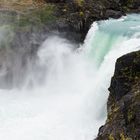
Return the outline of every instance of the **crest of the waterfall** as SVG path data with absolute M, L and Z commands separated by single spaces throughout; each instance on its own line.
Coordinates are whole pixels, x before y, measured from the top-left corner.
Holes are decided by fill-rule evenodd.
M 88 51 L 92 45 L 92 41 L 94 38 L 97 31 L 99 30 L 97 22 L 95 22 L 91 25 L 90 29 L 87 34 L 86 38 L 85 38 L 83 46 L 82 47 L 86 50 L 84 51 Z
M 112 50 L 116 48 L 118 49 L 119 46 L 122 46 L 123 42 L 127 41 L 132 38 L 139 38 L 139 34 L 140 30 L 139 25 L 139 15 L 135 15 L 135 14 L 133 15 L 129 15 L 121 18 L 117 20 L 113 19 L 98 22 L 94 22 L 89 31 L 85 40 L 85 41 L 84 45 L 86 49 L 86 53 L 91 60 L 93 63 L 93 60 L 97 68 L 99 68 L 107 54 Z

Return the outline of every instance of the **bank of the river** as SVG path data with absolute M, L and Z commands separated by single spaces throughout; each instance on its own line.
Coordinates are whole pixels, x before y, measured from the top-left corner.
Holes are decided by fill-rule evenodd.
M 113 77 L 112 80 L 110 88 L 109 87 L 110 94 L 107 105 L 108 107 L 108 117 L 105 125 L 100 128 L 99 133 L 99 134 L 96 140 L 139 140 L 140 136 L 140 51 L 136 51 L 138 52 L 133 52 L 124 56 L 123 56 L 117 60 L 115 72 Z
M 76 1 L 68 0 L 70 1 L 62 0 L 51 0 L 47 1 L 43 0 L 35 0 L 37 1 L 29 0 L 24 0 L 18 1 L 16 0 L 12 2 L 2 2 L 1 0 L 0 7 L 1 12 L 8 11 L 12 11 L 16 13 L 17 13 L 17 18 L 19 22 L 18 25 L 16 22 L 15 26 L 21 25 L 26 27 L 30 25 L 37 25 L 36 28 L 39 27 L 43 28 L 42 27 L 46 28 L 51 31 L 53 30 L 58 31 L 58 30 L 70 39 L 77 41 L 83 41 L 90 27 L 90 26 L 93 22 L 94 21 L 111 18 L 118 18 L 127 13 L 136 12 L 140 12 L 140 1 L 138 0 L 98 0 L 100 1 L 92 0 L 74 0 Z

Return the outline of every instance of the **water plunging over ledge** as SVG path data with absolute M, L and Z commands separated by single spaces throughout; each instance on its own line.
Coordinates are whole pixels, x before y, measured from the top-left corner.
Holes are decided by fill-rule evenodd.
M 29 61 L 26 73 L 24 73 L 24 81 L 21 88 L 5 89 L 0 89 L 0 139 L 5 140 L 79 140 L 91 140 L 96 137 L 99 127 L 105 122 L 106 116 L 106 105 L 108 94 L 108 88 L 110 83 L 111 77 L 113 74 L 115 66 L 115 62 L 117 58 L 127 53 L 140 49 L 140 15 L 129 15 L 118 20 L 111 19 L 106 21 L 94 22 L 88 33 L 84 43 L 80 48 L 75 50 L 75 45 L 63 38 L 56 36 L 51 36 L 44 41 L 37 52 L 37 58 L 35 62 Z M 4 35 L 8 35 L 4 31 L 5 27 L 0 30 L 0 43 L 4 40 Z M 14 76 L 18 79 L 15 69 L 18 67 L 18 71 L 21 71 L 17 60 L 14 66 L 13 64 L 13 72 L 15 72 Z M 0 78 L 7 74 L 7 69 L 2 67 L 3 68 L 0 72 Z M 8 55 L 10 55 L 12 51 L 8 51 Z

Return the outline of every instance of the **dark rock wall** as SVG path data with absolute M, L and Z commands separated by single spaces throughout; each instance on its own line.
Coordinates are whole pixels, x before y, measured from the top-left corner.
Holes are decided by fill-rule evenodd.
M 67 31 L 70 31 L 75 32 L 81 36 L 80 41 L 83 41 L 90 27 L 90 26 L 93 22 L 94 21 L 111 18 L 118 18 L 127 13 L 136 12 L 140 12 L 140 1 L 138 0 L 95 0 L 72 0 L 70 1 L 66 1 L 62 2 L 62 1 L 55 3 L 52 1 L 50 2 L 56 5 L 57 5 L 57 9 L 56 13 L 57 17 L 61 17 L 59 19 L 59 24 L 60 22 L 62 26 L 63 25 L 65 24 L 65 28 L 67 24 Z M 60 30 L 62 29 L 61 27 Z
M 12 11 L 10 10 L 17 12 L 21 17 L 20 24 L 23 25 L 29 24 L 41 26 L 44 25 L 50 29 L 52 32 L 52 30 L 59 31 L 65 36 L 69 39 L 74 41 L 81 42 L 83 41 L 90 27 L 93 22 L 94 21 L 111 18 L 118 18 L 125 14 L 129 12 L 140 12 L 140 0 L 44 0 L 39 0 L 35 3 L 34 3 L 28 7 L 29 6 L 22 6 L 17 8 L 17 5 L 11 5 L 11 8 L 8 4 L 8 9 L 6 8 L 7 10 Z M 0 7 L 0 13 L 2 12 L 1 9 L 1 4 Z M 42 3 L 40 5 L 39 1 Z
M 109 89 L 110 93 L 107 105 L 108 113 L 108 117 L 105 125 L 100 128 L 98 136 L 96 140 L 139 140 L 140 138 L 140 51 L 138 51 L 123 56 L 117 60 L 116 66 L 115 73 L 112 79 L 110 88 Z

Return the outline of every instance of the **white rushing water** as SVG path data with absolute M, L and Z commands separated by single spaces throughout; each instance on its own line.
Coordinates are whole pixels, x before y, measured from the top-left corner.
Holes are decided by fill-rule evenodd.
M 114 71 L 116 59 L 125 54 L 140 49 L 140 15 L 129 15 L 118 20 L 111 20 L 99 22 L 94 22 L 85 40 L 85 42 L 80 48 L 76 50 L 73 44 L 66 39 L 55 36 L 48 37 L 38 51 L 37 70 L 33 67 L 29 67 L 26 81 L 22 89 L 0 90 L 0 140 L 92 140 L 96 137 L 99 127 L 105 123 L 106 115 L 106 103 L 108 95 L 108 88 Z M 32 88 L 27 88 L 30 83 L 32 83 Z

